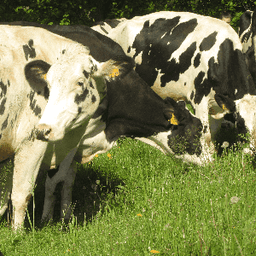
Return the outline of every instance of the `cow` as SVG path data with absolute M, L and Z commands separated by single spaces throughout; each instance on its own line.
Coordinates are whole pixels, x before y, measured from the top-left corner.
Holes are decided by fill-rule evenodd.
M 80 162 L 92 157 L 94 152 L 108 150 L 120 136 L 145 137 L 145 141 L 151 141 L 169 153 L 177 152 L 181 158 L 184 152 L 180 152 L 176 147 L 177 138 L 189 137 L 185 149 L 185 159 L 200 163 L 208 158 L 203 155 L 200 138 L 202 129 L 201 121 L 189 113 L 185 105 L 169 99 L 164 100 L 152 91 L 149 87 L 137 74 L 134 70 L 134 61 L 125 55 L 121 47 L 110 39 L 88 28 L 86 33 L 65 33 L 65 37 L 55 34 L 39 27 L 6 25 L 0 25 L 1 41 L 1 48 L 0 119 L 1 132 L 0 137 L 0 150 L 1 162 L 14 156 L 13 185 L 6 186 L 5 195 L 9 195 L 12 186 L 11 198 L 14 207 L 13 226 L 15 230 L 22 225 L 25 215 L 25 211 L 39 168 L 44 169 L 54 168 L 60 164 L 62 168 L 74 169 L 73 158 Z M 1 214 L 6 210 L 8 197 L 3 197 L 1 204 Z M 95 143 L 95 137 L 100 139 Z M 64 196 L 63 205 L 66 205 Z
M 137 16 L 132 19 L 121 22 L 114 28 L 108 31 L 106 35 L 121 45 L 126 54 L 134 59 L 136 63 L 136 71 L 150 86 L 155 92 L 163 98 L 170 97 L 178 101 L 183 100 L 191 104 L 195 112 L 195 116 L 199 118 L 203 125 L 204 137 L 210 147 L 217 137 L 217 132 L 220 128 L 225 114 L 231 114 L 239 124 L 239 128 L 242 132 L 247 129 L 251 136 L 251 149 L 255 147 L 255 130 L 256 92 L 253 80 L 247 67 L 242 51 L 242 45 L 236 32 L 226 23 L 218 19 L 190 13 L 162 11 L 143 16 Z M 100 31 L 98 25 L 91 27 Z
M 13 214 L 13 225 L 15 229 L 21 225 L 25 216 L 25 209 L 29 198 L 40 166 L 46 151 L 51 155 L 53 150 L 47 148 L 50 141 L 55 142 L 55 147 L 60 148 L 55 158 L 55 162 L 61 162 L 66 154 L 78 144 L 82 136 L 76 136 L 80 132 L 84 133 L 85 127 L 91 117 L 95 113 L 106 94 L 105 80 L 112 81 L 116 80 L 118 75 L 129 73 L 133 67 L 133 61 L 125 56 L 116 60 L 109 60 L 105 62 L 98 62 L 90 55 L 87 47 L 65 38 L 40 28 L 8 26 L 0 25 L 0 34 L 1 77 L 0 86 L 0 162 L 14 156 L 14 164 L 12 192 Z M 1 214 L 6 208 L 6 196 L 1 203 Z M 50 166 L 51 156 L 45 161 Z M 67 142 L 72 134 L 72 144 Z M 49 45 L 49 41 L 54 42 Z

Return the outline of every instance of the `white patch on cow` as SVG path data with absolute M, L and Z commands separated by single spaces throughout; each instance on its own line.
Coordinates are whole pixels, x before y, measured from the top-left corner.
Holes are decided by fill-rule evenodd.
M 247 95 L 242 98 L 242 99 L 235 101 L 236 107 L 241 116 L 245 121 L 246 128 L 247 128 L 249 132 L 252 136 L 250 142 L 251 149 L 256 149 L 256 124 L 256 96 L 247 94 Z
M 161 39 L 164 38 L 167 33 L 166 31 L 161 37 Z
M 138 56 L 136 56 L 135 60 L 136 64 L 140 65 L 142 62 L 142 56 L 143 52 L 140 52 Z

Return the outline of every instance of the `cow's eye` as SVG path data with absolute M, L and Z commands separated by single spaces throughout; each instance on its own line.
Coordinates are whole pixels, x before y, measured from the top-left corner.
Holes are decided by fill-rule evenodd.
M 84 84 L 83 82 L 79 81 L 77 84 L 82 87 Z

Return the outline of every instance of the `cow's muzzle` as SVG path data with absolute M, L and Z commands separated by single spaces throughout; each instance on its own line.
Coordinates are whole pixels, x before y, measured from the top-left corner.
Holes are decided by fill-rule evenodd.
M 36 137 L 38 140 L 47 141 L 51 140 L 52 132 L 52 128 L 48 125 L 43 124 L 39 124 L 36 128 L 35 131 Z

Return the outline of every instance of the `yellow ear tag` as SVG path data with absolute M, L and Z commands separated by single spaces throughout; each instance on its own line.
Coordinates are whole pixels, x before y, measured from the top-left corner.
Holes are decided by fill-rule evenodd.
M 174 114 L 172 114 L 172 118 L 168 120 L 172 125 L 178 125 L 179 123 Z
M 119 76 L 119 69 L 118 68 L 114 68 L 111 74 L 108 75 L 112 78 Z
M 222 104 L 222 108 L 224 111 L 228 111 L 227 106 L 226 108 L 225 104 Z

